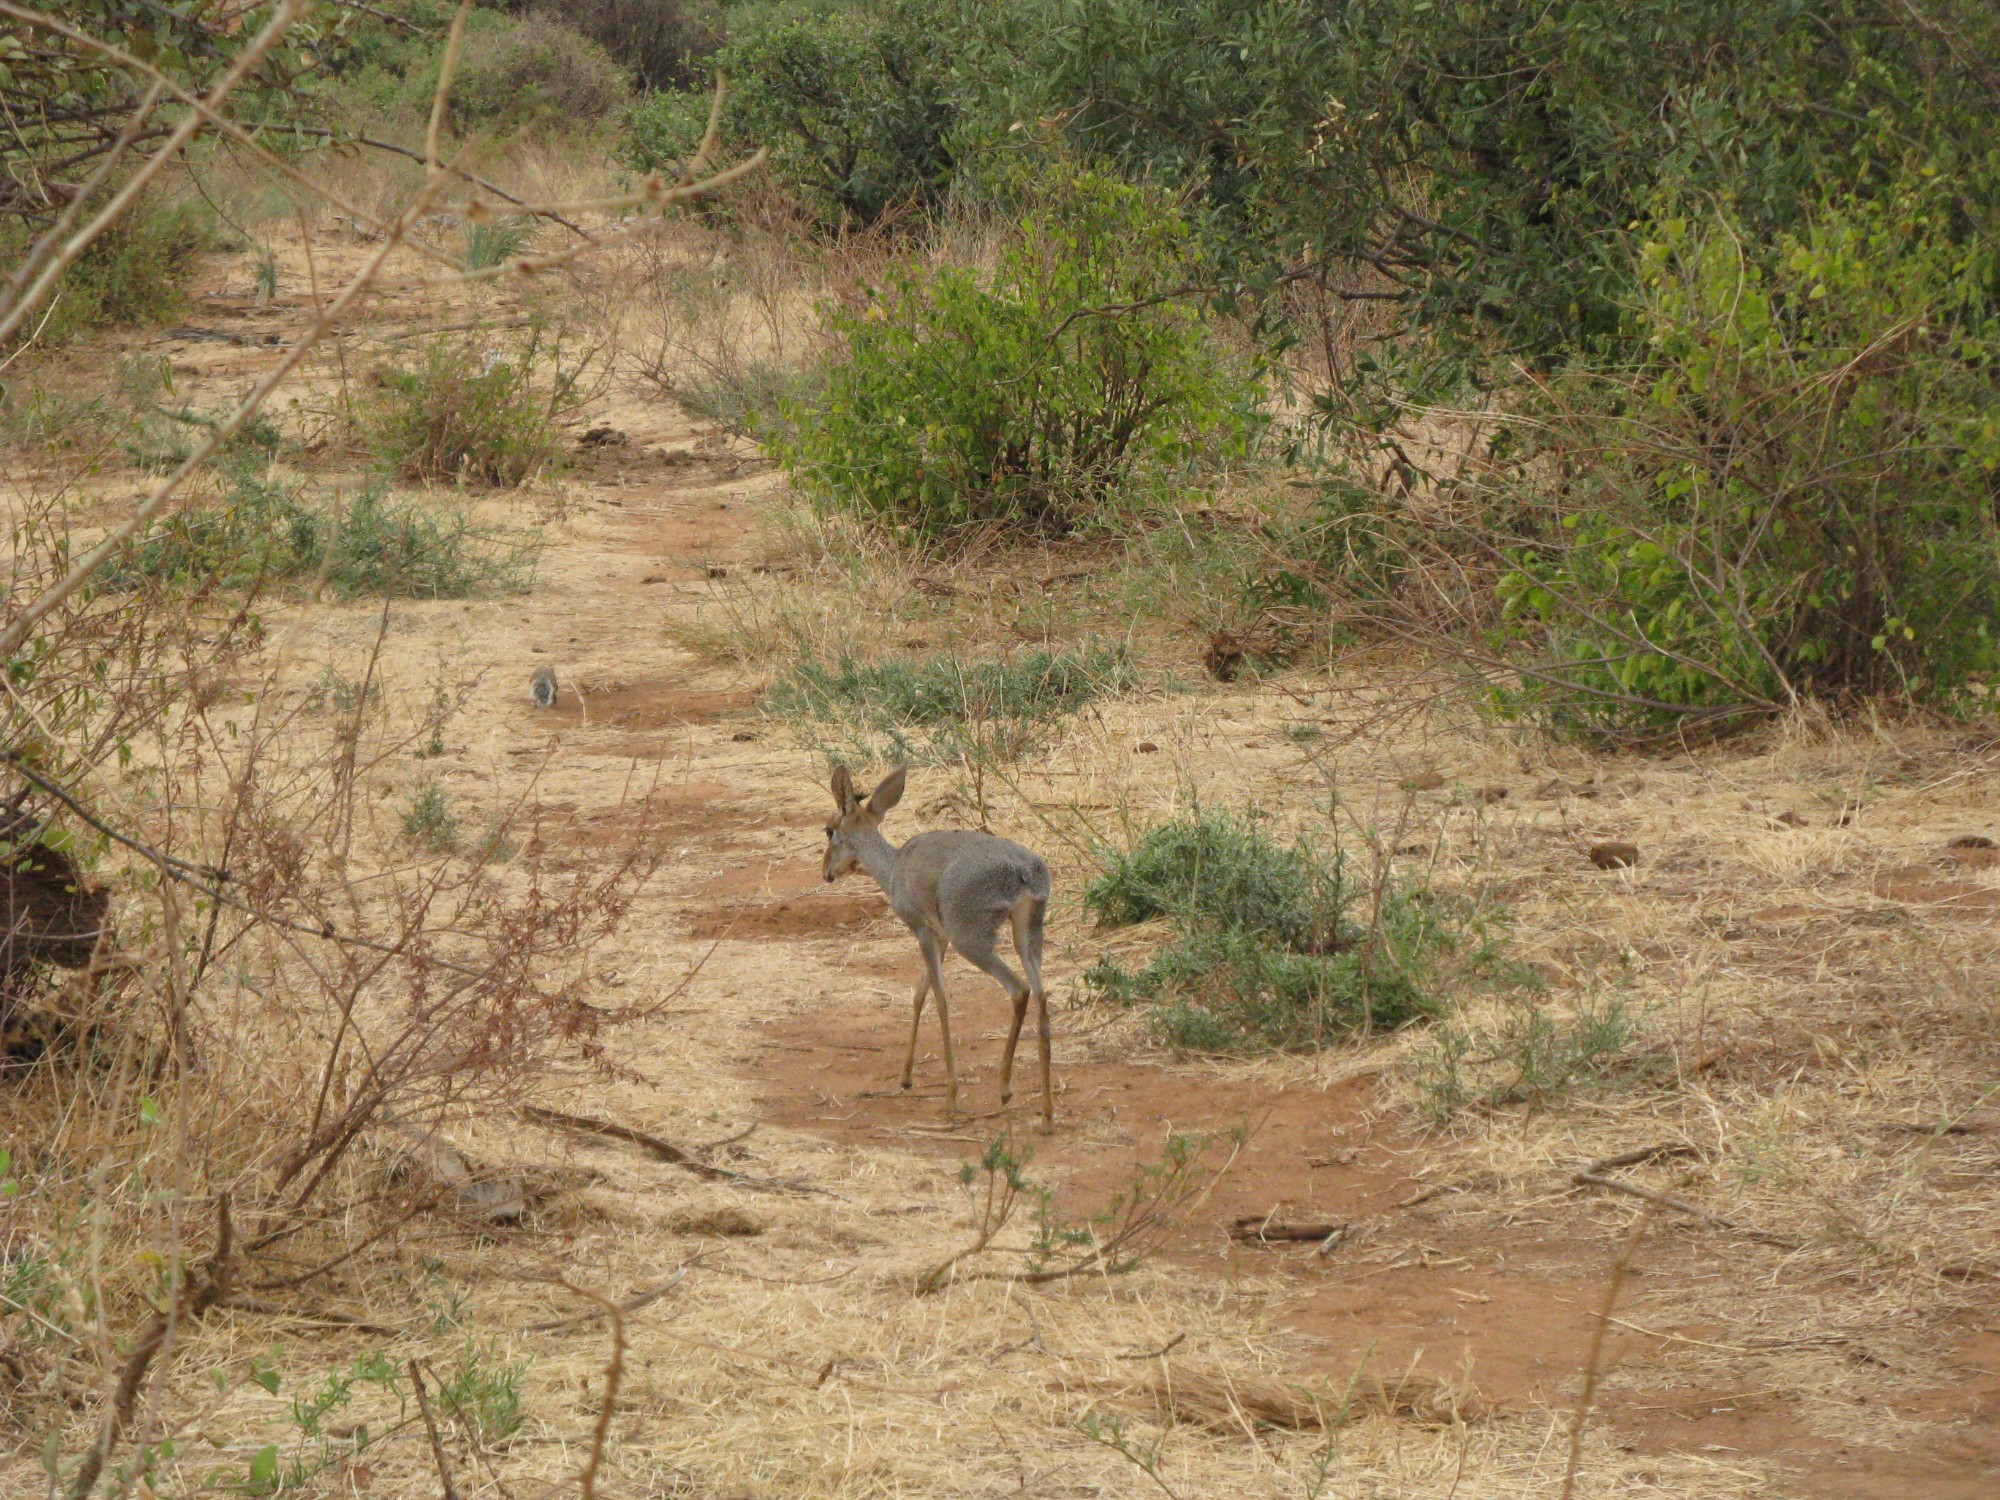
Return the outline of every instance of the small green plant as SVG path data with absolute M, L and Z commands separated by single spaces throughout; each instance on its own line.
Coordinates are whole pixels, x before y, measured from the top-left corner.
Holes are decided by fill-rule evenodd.
M 453 852 L 459 844 L 459 830 L 448 796 L 434 780 L 427 777 L 417 783 L 403 812 L 401 821 L 403 833 L 433 853 L 442 854 Z
M 364 411 L 364 426 L 380 461 L 401 477 L 420 481 L 474 483 L 506 488 L 520 485 L 555 460 L 561 449 L 561 422 L 581 400 L 579 382 L 590 360 L 570 361 L 560 336 L 536 324 L 520 346 L 508 350 L 477 331 L 440 334 L 424 342 L 413 365 L 383 371 L 380 392 Z
M 1106 851 L 1101 874 L 1086 891 L 1085 906 L 1110 927 L 1167 917 L 1173 936 L 1136 970 L 1108 954 L 1084 973 L 1085 986 L 1115 1004 L 1147 1003 L 1152 1031 L 1177 1051 L 1211 1054 L 1318 1047 L 1437 1014 L 1447 964 L 1463 973 L 1489 968 L 1495 955 L 1489 941 L 1431 893 L 1394 886 L 1368 892 L 1349 880 L 1339 854 L 1325 852 L 1303 839 L 1287 847 L 1270 840 L 1255 816 L 1199 811 L 1151 829 L 1130 851 Z
M 844 351 L 830 364 L 822 396 L 783 408 L 793 432 L 774 448 L 800 488 L 900 533 L 933 538 L 969 526 L 996 523 L 1068 531 L 1110 524 L 1142 501 L 1149 482 L 1169 483 L 1197 460 L 1243 452 L 1257 429 L 1256 382 L 1213 343 L 1197 312 L 1173 294 L 1190 279 L 1194 246 L 1172 203 L 1153 192 L 1085 172 L 1056 178 L 988 281 L 958 267 L 901 274 L 859 311 L 835 306 L 828 315 Z
M 349 716 L 360 706 L 365 692 L 372 700 L 380 691 L 374 684 L 364 685 L 344 675 L 329 663 L 322 665 L 320 672 L 307 687 L 302 707 L 309 713 L 330 712 Z
M 468 235 L 466 256 L 467 264 L 474 269 L 489 269 L 521 255 L 532 237 L 533 221 L 526 216 L 510 216 L 473 223 Z
M 450 1373 L 440 1378 L 439 1393 L 440 1405 L 456 1420 L 469 1441 L 484 1448 L 498 1444 L 518 1431 L 524 1419 L 520 1393 L 521 1366 L 497 1363 L 492 1348 L 469 1347 Z
M 255 275 L 256 302 L 260 306 L 268 305 L 278 296 L 280 286 L 279 267 L 274 253 L 266 249 L 259 252 Z
M 1247 1133 L 1240 1129 L 1217 1133 L 1170 1133 L 1158 1161 L 1139 1163 L 1129 1184 L 1086 1220 L 1070 1220 L 1058 1212 L 1054 1191 L 1024 1175 L 1031 1158 L 1003 1138 L 992 1142 L 980 1159 L 962 1164 L 959 1182 L 973 1214 L 974 1242 L 918 1279 L 917 1292 L 924 1295 L 963 1279 L 1002 1279 L 1039 1286 L 1086 1273 L 1108 1276 L 1130 1273 L 1157 1251 L 1192 1206 L 1204 1197 L 1241 1149 Z M 1033 1222 L 1019 1272 L 965 1272 L 963 1265 L 992 1249 L 1023 1204 L 1029 1204 Z
M 1624 1052 L 1634 1032 L 1625 1002 L 1616 995 L 1587 999 L 1566 1015 L 1555 1015 L 1534 993 L 1510 995 L 1496 1024 L 1479 1030 L 1448 1025 L 1438 1027 L 1409 1054 L 1405 1068 L 1417 1092 L 1419 1113 L 1434 1124 L 1446 1124 L 1470 1111 L 1489 1111 L 1517 1103 L 1537 1103 L 1600 1079 Z

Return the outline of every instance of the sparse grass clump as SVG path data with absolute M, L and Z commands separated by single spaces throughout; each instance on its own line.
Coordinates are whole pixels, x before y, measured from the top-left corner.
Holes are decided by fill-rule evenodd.
M 830 665 L 812 657 L 801 658 L 771 691 L 766 705 L 779 714 L 832 717 L 851 712 L 879 725 L 932 725 L 970 717 L 1048 718 L 1071 712 L 1103 693 L 1130 685 L 1130 660 L 1117 648 L 1086 648 L 1079 650 L 1036 649 L 1007 659 L 981 662 L 946 654 L 912 661 L 860 662 L 846 655 Z
M 228 487 L 216 502 L 181 509 L 149 533 L 102 575 L 108 588 L 132 589 L 146 586 L 252 588 L 324 574 L 326 586 L 342 597 L 462 598 L 523 588 L 532 569 L 534 543 L 528 539 L 508 540 L 475 528 L 466 514 L 368 488 L 337 516 L 330 501 L 238 466 L 228 474 Z
M 1349 1036 L 1398 1027 L 1440 1011 L 1440 984 L 1448 958 L 1476 968 L 1492 956 L 1483 940 L 1466 952 L 1465 935 L 1431 893 L 1395 886 L 1372 890 L 1349 879 L 1342 860 L 1303 839 L 1289 847 L 1271 840 L 1252 815 L 1200 811 L 1153 828 L 1128 852 L 1110 852 L 1085 896 L 1086 908 L 1112 927 L 1166 917 L 1174 936 L 1136 971 L 1107 955 L 1085 974 L 1085 985 L 1115 1003 L 1147 1003 L 1153 1032 L 1178 1051 L 1214 1054 L 1317 1047 Z
M 1441 1026 L 1409 1055 L 1405 1070 L 1416 1089 L 1418 1113 L 1433 1124 L 1446 1124 L 1468 1113 L 1493 1110 L 1515 1103 L 1539 1103 L 1598 1081 L 1624 1052 L 1633 1035 L 1632 1020 L 1624 1001 L 1616 996 L 1588 999 L 1568 1015 L 1557 1015 L 1532 995 L 1512 996 L 1497 1019 L 1484 1027 Z
M 448 796 L 434 780 L 425 778 L 416 785 L 402 812 L 401 823 L 403 834 L 434 854 L 452 853 L 459 845 L 459 827 Z
M 1103 695 L 1128 688 L 1134 678 L 1128 656 L 1119 648 L 1087 646 L 1072 650 L 1040 648 L 999 660 L 978 661 L 948 654 L 908 661 L 861 662 L 844 655 L 831 664 L 809 655 L 801 657 L 772 688 L 765 700 L 767 710 L 784 717 L 832 722 L 891 739 L 885 759 L 913 759 L 909 731 L 928 731 L 931 757 L 948 763 L 1019 754 L 1035 743 L 1036 730 Z M 852 759 L 878 759 L 872 750 Z

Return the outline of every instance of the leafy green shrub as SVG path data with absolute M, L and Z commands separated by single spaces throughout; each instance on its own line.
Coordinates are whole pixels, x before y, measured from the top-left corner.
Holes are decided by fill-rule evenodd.
M 817 403 L 785 409 L 797 434 L 774 445 L 795 481 L 816 494 L 901 531 L 934 537 L 969 524 L 1001 522 L 1067 531 L 1109 522 L 1143 477 L 1158 477 L 1205 455 L 1242 450 L 1256 429 L 1256 383 L 1213 344 L 1197 312 L 1175 297 L 1190 273 L 1188 229 L 1171 203 L 1154 193 L 1089 173 L 1064 177 L 1002 255 L 988 286 L 967 269 L 901 274 L 863 310 L 833 309 L 831 323 L 844 344 Z
M 954 163 L 952 136 L 960 118 L 951 87 L 954 52 L 947 6 L 939 0 L 890 0 L 880 8 L 778 6 L 741 15 L 734 35 L 715 60 L 732 85 L 726 125 L 733 139 L 770 145 L 779 177 L 801 188 L 831 224 L 868 225 L 895 208 L 934 203 L 949 182 Z
M 142 194 L 133 205 L 85 250 L 59 281 L 54 301 L 25 322 L 20 339 L 40 331 L 40 347 L 60 347 L 86 331 L 101 327 L 133 327 L 163 324 L 183 315 L 188 305 L 183 285 L 195 267 L 195 257 L 215 244 L 213 217 L 201 204 L 170 203 L 151 191 Z M 27 226 L 18 222 L 0 230 L 0 263 L 16 262 L 29 245 Z
M 462 511 L 439 512 L 434 506 L 393 497 L 376 488 L 365 490 L 336 519 L 328 503 L 239 466 L 229 471 L 227 491 L 214 504 L 186 506 L 159 523 L 105 570 L 102 585 L 115 590 L 157 585 L 180 589 L 211 585 L 245 588 L 316 576 L 324 566 L 326 585 L 343 597 L 461 598 L 524 587 L 532 567 L 535 543 L 529 538 L 511 540 L 474 528 Z
M 1988 293 L 2000 256 L 1959 245 L 1947 191 L 1921 182 L 1895 200 L 1831 202 L 1807 230 L 1754 247 L 1740 222 L 1667 215 L 1645 226 L 1639 251 L 1646 361 L 1608 376 L 1580 371 L 1554 388 L 1547 439 L 1514 480 L 1534 496 L 1542 537 L 1516 549 L 1499 589 L 1532 675 L 1506 702 L 1565 727 L 1625 734 L 1779 708 L 1795 700 L 1897 690 L 1947 705 L 2000 668 L 2000 520 L 1992 503 L 2000 456 L 2000 319 Z
M 1622 236 L 1671 187 L 1736 208 L 1752 246 L 1801 229 L 1815 214 L 1816 184 L 1831 179 L 1872 197 L 1913 157 L 1924 160 L 1957 197 L 1961 239 L 1991 238 L 2000 134 L 1989 69 L 1963 61 L 2000 55 L 2000 10 L 1984 0 L 1932 0 L 1915 24 L 1906 9 L 1869 0 L 1770 5 L 1762 0 L 1642 0 L 1554 9 L 1504 0 L 1374 0 L 1366 5 L 1289 0 L 1248 7 L 1236 0 L 1035 0 L 1032 4 L 976 7 L 977 35 L 962 42 L 969 112 L 990 139 L 1025 121 L 1050 121 L 1079 149 L 1134 178 L 1188 191 L 1195 214 L 1249 281 L 1269 287 L 1280 274 L 1322 269 L 1336 288 L 1402 301 L 1403 321 L 1477 359 L 1505 349 L 1556 359 L 1618 334 L 1632 284 Z
M 600 44 L 557 22 L 528 15 L 505 27 L 483 29 L 467 37 L 453 82 L 449 111 L 452 126 L 460 132 L 490 128 L 512 129 L 535 125 L 577 128 L 613 119 L 630 94 L 630 79 Z
M 1481 1030 L 1441 1025 L 1408 1055 L 1407 1071 L 1417 1090 L 1419 1112 L 1434 1123 L 1445 1124 L 1470 1110 L 1488 1110 L 1519 1102 L 1536 1103 L 1583 1086 L 1603 1076 L 1630 1043 L 1633 1025 L 1623 1002 L 1615 996 L 1584 1003 L 1568 1016 L 1556 1017 L 1533 996 L 1513 996 L 1495 1025 Z
M 526 344 L 509 357 L 477 336 L 439 335 L 422 345 L 414 366 L 390 368 L 382 374 L 380 391 L 364 415 L 371 443 L 382 460 L 404 478 L 436 482 L 472 482 L 504 487 L 518 486 L 555 459 L 561 448 L 559 419 L 576 397 L 577 372 L 563 369 L 537 328 Z M 544 362 L 553 366 L 544 389 L 538 389 L 537 376 Z
M 696 83 L 704 62 L 721 46 L 724 24 L 721 10 L 714 0 L 534 0 L 532 12 L 567 26 L 600 45 L 646 88 L 665 90 Z
M 1174 936 L 1136 971 L 1107 955 L 1083 975 L 1086 986 L 1117 1004 L 1148 1003 L 1152 1031 L 1178 1051 L 1219 1054 L 1318 1047 L 1355 1034 L 1394 1028 L 1436 1013 L 1447 960 L 1466 973 L 1491 965 L 1494 950 L 1482 938 L 1461 954 L 1463 935 L 1426 892 L 1384 888 L 1370 918 L 1366 892 L 1347 880 L 1341 859 L 1302 841 L 1288 847 L 1273 843 L 1251 816 L 1199 812 L 1153 828 L 1128 852 L 1103 855 L 1103 872 L 1086 891 L 1085 907 L 1113 927 L 1161 917 L 1171 920 Z
M 664 89 L 647 94 L 632 104 L 626 114 L 621 156 L 631 165 L 643 170 L 677 174 L 695 151 L 703 137 L 711 107 L 711 97 L 707 92 Z

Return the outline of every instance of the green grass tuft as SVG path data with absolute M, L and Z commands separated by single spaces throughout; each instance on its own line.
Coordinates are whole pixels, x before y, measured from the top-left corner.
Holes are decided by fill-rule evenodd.
M 1252 814 L 1198 812 L 1151 829 L 1131 851 L 1105 853 L 1102 873 L 1085 892 L 1085 908 L 1113 927 L 1165 917 L 1174 933 L 1144 966 L 1132 970 L 1108 955 L 1084 974 L 1085 986 L 1117 1004 L 1147 1004 L 1153 1033 L 1179 1052 L 1215 1054 L 1316 1048 L 1358 1034 L 1397 1028 L 1441 1011 L 1444 972 L 1487 967 L 1494 956 L 1490 942 L 1428 892 L 1390 885 L 1378 893 L 1348 880 L 1341 857 L 1302 840 L 1288 847 L 1272 841 Z

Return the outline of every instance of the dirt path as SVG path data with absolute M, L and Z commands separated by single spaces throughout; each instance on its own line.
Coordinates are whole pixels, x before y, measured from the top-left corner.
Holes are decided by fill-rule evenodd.
M 969 1120 L 942 1130 L 933 1021 L 911 1093 L 896 1088 L 913 971 L 911 942 L 864 879 L 826 887 L 815 868 L 825 797 L 812 755 L 756 710 L 760 671 L 716 666 L 673 644 L 673 631 L 763 562 L 754 525 L 783 493 L 755 456 L 662 404 L 626 399 L 596 416 L 624 433 L 564 481 L 560 520 L 539 499 L 482 501 L 549 529 L 534 589 L 517 599 L 395 605 L 382 661 L 394 709 L 414 717 L 441 681 L 467 697 L 442 758 L 390 768 L 383 799 L 426 776 L 480 815 L 519 806 L 558 870 L 592 870 L 642 836 L 659 841 L 664 864 L 592 967 L 609 996 L 661 999 L 663 1013 L 610 1039 L 612 1072 L 573 1074 L 550 1092 L 566 1107 L 695 1144 L 763 1184 L 701 1181 L 621 1145 L 492 1123 L 470 1143 L 497 1159 L 558 1166 L 573 1185 L 514 1238 L 438 1225 L 338 1291 L 390 1322 L 424 1308 L 438 1341 L 505 1335 L 528 1372 L 531 1433 L 507 1458 L 534 1482 L 566 1483 L 596 1412 L 607 1347 L 602 1329 L 531 1330 L 575 1310 L 545 1279 L 557 1268 L 623 1296 L 682 1268 L 685 1284 L 628 1320 L 629 1364 L 614 1434 L 619 1493 L 718 1497 L 1063 1494 L 1510 1496 L 1554 1493 L 1597 1308 L 1633 1204 L 1569 1181 L 1585 1160 L 1684 1136 L 1697 1106 L 1578 1107 L 1559 1124 L 1516 1114 L 1452 1135 L 1418 1135 L 1390 1085 L 1388 1051 L 1230 1065 L 1175 1063 L 1140 1043 L 1131 1019 L 1065 1007 L 1057 1017 L 1058 1130 L 1035 1136 L 1033 1086 L 1017 1094 L 1015 1140 L 1068 1215 L 1085 1217 L 1128 1189 L 1173 1132 L 1249 1131 L 1236 1161 L 1141 1274 L 1036 1293 L 989 1281 L 919 1298 L 917 1280 L 968 1242 L 958 1171 L 1008 1127 L 992 1110 L 1003 1003 L 983 978 L 951 966 Z M 1660 1217 L 1622 1292 L 1588 1448 L 1593 1493 L 1945 1499 L 2000 1494 L 2000 1330 L 1937 1251 L 1926 1297 L 1864 1276 L 1837 1229 L 1796 1255 L 1671 1212 Z M 1870 901 L 1935 902 L 1930 887 L 1877 891 L 1829 819 L 1785 845 L 1743 835 L 1718 854 L 1688 829 L 1749 818 L 1755 766 L 1726 761 L 1623 768 L 1617 794 L 1576 806 L 1581 825 L 1648 841 L 1649 862 L 1627 880 L 1577 874 L 1572 824 L 1528 805 L 1527 754 L 1471 736 L 1368 754 L 1389 785 L 1411 755 L 1455 754 L 1473 776 L 1513 775 L 1522 790 L 1501 814 L 1443 808 L 1437 826 L 1481 858 L 1514 861 L 1525 944 L 1606 953 L 1662 995 L 1710 983 L 1837 985 L 1919 922 L 1986 922 L 1985 908 L 1876 920 Z M 1873 992 L 1808 1017 L 1700 1010 L 1694 1069 L 1746 1117 L 1807 1073 L 1840 1075 L 1977 1031 L 1948 996 L 1928 1009 Z M 1311 784 L 1277 734 L 1289 703 L 1252 686 L 1112 705 L 1045 775 L 1127 776 L 1134 742 L 1159 740 L 1158 786 L 1190 744 L 1230 799 L 1278 801 Z M 1332 1436 L 1178 1417 L 1159 1426 L 1154 1474 L 1104 1438 L 1103 1413 L 1154 1423 L 1160 1383 L 1199 1376 L 1238 1391 L 1302 1383 L 1333 1396 L 1414 1371 L 1466 1398 L 1461 1421 L 1371 1409 Z M 1888 772 L 1933 843 L 1993 782 L 1914 760 Z M 373 647 L 380 609 L 359 604 L 311 613 L 295 676 L 352 665 Z M 277 351 L 203 344 L 171 349 L 183 390 L 237 387 Z M 1986 1166 L 1977 1132 L 1927 1138 L 1951 1183 L 1912 1178 L 1943 1213 Z M 1065 1001 L 1092 949 L 1071 900 L 1053 912 L 1050 988 Z M 307 1377 L 368 1347 L 353 1333 L 316 1329 L 294 1341 Z M 1328 1225 L 1329 1244 L 1260 1242 L 1231 1232 L 1243 1223 Z M 1752 1170 L 1784 1169 L 1776 1126 L 1735 1124 Z M 936 787 L 915 784 L 901 832 L 962 815 Z M 547 662 L 565 685 L 554 711 L 529 707 L 528 674 Z M 1879 859 L 1921 857 L 1919 834 L 1889 832 Z M 415 1454 L 378 1477 L 378 1494 L 425 1473 Z M 1892 1112 L 1856 1084 L 1856 1118 L 1873 1128 Z M 296 324 L 297 308 L 242 320 L 257 336 Z M 1004 830 L 1038 841 L 1018 799 L 1000 807 Z M 1058 889 L 1074 892 L 1086 872 L 1059 855 Z
M 886 1149 L 966 1163 L 1011 1124 L 1042 1173 L 1074 1204 L 1101 1205 L 1127 1186 L 1170 1132 L 1249 1127 L 1241 1157 L 1176 1238 L 1170 1252 L 1179 1267 L 1224 1286 L 1256 1282 L 1284 1328 L 1307 1340 L 1295 1372 L 1346 1381 L 1356 1368 L 1422 1372 L 1465 1388 L 1503 1412 L 1566 1412 L 1583 1366 L 1619 1215 L 1604 1203 L 1561 1191 L 1530 1204 L 1493 1203 L 1480 1182 L 1439 1182 L 1452 1154 L 1385 1119 L 1369 1074 L 1330 1083 L 1272 1079 L 1256 1068 L 1124 1062 L 1090 1035 L 1103 1021 L 1087 1013 L 1064 1013 L 1057 1028 L 1060 1128 L 1050 1140 L 1032 1135 L 1033 1089 L 1023 1086 L 1012 1123 L 991 1113 L 1004 1004 L 982 977 L 954 969 L 963 1091 L 976 1118 L 943 1130 L 934 1016 L 925 1031 L 916 1089 L 897 1088 L 913 962 L 909 941 L 874 888 L 858 877 L 829 890 L 816 871 L 819 789 L 794 781 L 797 757 L 756 758 L 757 795 L 730 796 L 749 770 L 737 736 L 760 731 L 740 690 L 711 687 L 696 673 L 663 672 L 591 694 L 590 724 L 564 728 L 572 748 L 636 754 L 641 726 L 670 727 L 706 820 L 687 850 L 686 887 L 668 901 L 677 927 L 717 946 L 703 977 L 718 987 L 782 987 L 775 1014 L 704 1013 L 762 1121 L 846 1148 Z M 1635 1312 L 1607 1338 L 1601 1419 L 1635 1458 L 1697 1454 L 1776 1463 L 1773 1493 L 1868 1497 L 1993 1495 L 2000 1456 L 2000 1380 L 1991 1369 L 1995 1334 L 1978 1332 L 1945 1353 L 1932 1381 L 1898 1381 L 1897 1409 L 1937 1433 L 1905 1453 L 1829 1440 L 1799 1411 L 1795 1394 L 1759 1386 L 1753 1363 L 1703 1372 L 1685 1356 L 1749 1350 L 1726 1325 L 1652 1327 Z M 623 499 L 612 535 L 637 565 L 603 568 L 593 608 L 615 618 L 642 605 L 645 576 L 693 577 L 742 562 L 747 505 L 718 510 L 709 490 L 692 486 Z M 1667 1218 L 1636 1286 L 1771 1274 L 1779 1253 Z M 1246 1221 L 1343 1226 L 1335 1247 L 1247 1244 L 1230 1230 Z M 720 758 L 733 774 L 699 769 Z M 1857 1362 L 1886 1365 L 1861 1348 Z

